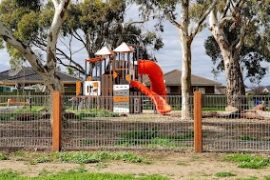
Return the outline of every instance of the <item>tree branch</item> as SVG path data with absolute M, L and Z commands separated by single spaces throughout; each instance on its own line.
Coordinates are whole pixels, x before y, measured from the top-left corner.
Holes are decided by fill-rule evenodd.
M 64 21 L 64 16 L 65 14 L 70 1 L 71 0 L 62 0 L 61 2 L 55 9 L 53 20 L 51 24 L 51 27 L 49 28 L 47 42 L 47 66 L 49 70 L 51 70 L 55 69 L 56 65 L 56 59 L 55 55 L 56 51 L 56 45 L 60 29 Z M 54 1 L 55 6 L 57 2 L 56 0 L 55 0 Z
M 86 43 L 83 39 L 79 34 L 77 31 L 72 31 L 71 34 L 74 38 L 81 42 L 82 42 L 82 43 L 86 48 Z
M 59 5 L 57 1 L 58 0 L 52 0 L 53 4 L 55 9 L 57 9 Z
M 192 33 L 191 34 L 191 38 L 193 39 L 199 31 L 199 30 L 201 27 L 203 23 L 209 14 L 213 9 L 216 5 L 218 1 L 219 0 L 214 0 L 210 6 L 205 12 L 199 20 L 196 25 Z
M 61 60 L 63 59 L 56 57 L 58 58 L 56 58 L 59 63 L 60 64 L 66 67 L 70 67 L 78 71 L 83 74 L 85 74 L 85 73 L 84 69 L 81 69 L 81 67 L 77 68 L 79 67 L 75 65 L 75 66 L 70 64 L 66 64 Z
M 63 51 L 61 49 L 57 48 L 58 53 L 57 54 L 57 55 L 61 55 L 71 63 L 77 65 L 75 66 L 79 67 L 81 72 L 85 71 L 84 70 L 84 69 L 81 65 L 77 63 L 71 58 Z M 61 58 L 56 58 L 59 59 Z
M 1 21 L 0 23 L 0 37 L 6 42 L 13 47 L 20 51 L 21 53 L 25 58 L 31 65 L 33 69 L 43 77 L 46 70 L 43 66 L 40 60 L 32 50 L 29 46 L 25 45 L 23 42 L 18 39 L 15 38 L 10 30 L 5 27 Z
M 250 21 L 245 22 L 247 23 L 243 23 L 245 24 L 241 27 L 240 32 L 238 36 L 237 41 L 235 48 L 236 53 L 240 54 L 241 51 L 243 46 L 246 33 L 246 28 L 250 22 Z
M 226 7 L 225 5 L 224 12 L 222 18 L 222 19 L 226 16 L 229 9 L 230 9 L 231 1 L 232 0 L 227 0 Z

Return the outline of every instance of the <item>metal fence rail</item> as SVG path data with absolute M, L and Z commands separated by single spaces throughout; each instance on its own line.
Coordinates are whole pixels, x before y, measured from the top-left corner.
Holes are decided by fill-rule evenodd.
M 193 120 L 180 121 L 181 100 L 181 96 L 167 96 L 167 102 L 169 103 L 173 110 L 170 115 L 164 116 L 157 113 L 155 106 L 150 98 L 145 96 L 134 96 L 130 97 L 130 114 L 113 113 L 112 97 L 100 97 L 95 99 L 85 98 L 76 98 L 69 96 L 64 96 L 63 99 L 66 112 L 66 116 L 64 121 L 62 138 L 62 148 L 65 149 L 121 149 L 168 149 L 181 150 L 193 147 Z M 136 100 L 138 100 L 138 104 L 132 103 Z
M 50 115 L 48 114 L 48 110 L 49 106 L 48 103 L 50 96 L 29 96 L 31 97 L 24 96 L 11 95 L 7 96 L 0 96 L 0 148 L 13 148 L 46 149 L 51 147 L 51 136 Z
M 149 97 L 143 96 L 130 96 L 128 101 L 129 109 L 129 113 L 119 113 L 114 111 L 113 97 L 79 97 L 62 95 L 62 107 L 58 106 L 59 110 L 63 107 L 62 116 L 62 130 L 58 131 L 61 135 L 62 139 L 59 140 L 63 150 L 82 149 L 125 149 L 186 150 L 192 150 L 195 144 L 194 137 L 198 131 L 194 132 L 194 116 L 186 120 L 181 120 L 181 96 L 167 96 L 166 101 L 172 107 L 172 111 L 167 115 L 163 115 L 159 114 L 155 105 Z M 227 105 L 226 96 L 210 95 L 203 95 L 202 100 L 202 104 L 193 104 L 193 97 L 190 98 L 190 103 L 191 115 L 193 115 L 194 106 L 199 106 L 203 109 L 202 118 L 203 150 L 214 152 L 241 152 L 245 151 L 260 152 L 265 151 L 269 152 L 270 148 L 270 96 L 245 96 L 239 97 L 241 104 L 239 111 L 229 112 L 224 112 Z M 53 141 L 50 110 L 52 107 L 49 103 L 53 96 L 39 96 L 35 95 L 29 96 L 11 95 L 0 96 L 0 148 L 14 148 L 51 149 Z M 264 109 L 255 109 L 260 105 Z
M 203 106 L 205 118 L 203 118 L 203 146 L 205 151 L 233 152 L 243 152 L 247 151 L 256 152 L 270 151 L 270 114 L 269 109 L 270 103 L 270 96 L 242 96 L 238 97 L 240 100 L 241 104 L 239 107 L 240 111 L 225 112 L 226 102 L 226 96 L 209 96 L 205 95 L 203 99 Z M 264 104 L 265 111 L 260 110 L 256 110 L 255 106 Z M 260 117 L 260 114 L 263 114 L 264 118 Z

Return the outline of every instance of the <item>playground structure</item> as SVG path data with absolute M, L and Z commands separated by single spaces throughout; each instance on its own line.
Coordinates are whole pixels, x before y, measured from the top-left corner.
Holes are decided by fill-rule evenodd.
M 156 62 L 150 60 L 140 59 L 140 46 L 129 46 L 125 43 L 122 43 L 121 45 L 112 51 L 108 47 L 104 47 L 95 53 L 96 57 L 85 60 L 86 81 L 82 82 L 78 82 L 76 88 L 76 95 L 82 99 L 80 103 L 95 102 L 98 104 L 99 108 L 110 110 L 119 113 L 142 113 L 142 99 L 140 98 L 142 94 L 148 96 L 155 105 L 156 110 L 161 114 L 166 114 L 170 112 L 171 108 L 166 101 L 166 87 L 164 82 L 163 73 L 161 69 Z M 149 88 L 142 83 L 142 79 L 143 75 L 147 75 L 151 83 L 151 87 Z

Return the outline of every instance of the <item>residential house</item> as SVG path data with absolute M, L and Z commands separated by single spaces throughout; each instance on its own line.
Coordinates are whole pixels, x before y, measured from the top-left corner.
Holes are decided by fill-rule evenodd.
M 30 67 L 23 67 L 19 72 L 14 75 L 13 75 L 11 70 L 5 70 L 7 71 L 0 72 L 0 86 L 5 88 L 9 87 L 19 89 L 23 89 L 28 90 L 32 88 L 33 89 L 39 89 L 39 91 L 45 91 L 45 88 L 43 79 Z M 65 94 L 75 95 L 76 91 L 76 81 L 80 80 L 80 79 L 59 71 L 57 74 L 64 86 L 64 90 Z

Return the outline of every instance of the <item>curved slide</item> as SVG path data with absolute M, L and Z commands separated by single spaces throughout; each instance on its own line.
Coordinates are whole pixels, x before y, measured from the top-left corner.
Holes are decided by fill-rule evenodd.
M 166 87 L 164 82 L 163 75 L 161 68 L 154 62 L 149 60 L 142 60 L 138 61 L 138 71 L 140 75 L 147 74 L 151 82 L 151 89 L 147 88 L 146 86 L 141 83 L 137 81 L 131 81 L 130 84 L 132 87 L 136 88 L 142 92 L 144 94 L 150 97 L 154 103 L 158 112 L 161 114 L 165 114 L 170 112 L 171 111 L 171 107 L 167 103 L 163 96 L 166 96 Z

